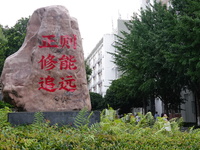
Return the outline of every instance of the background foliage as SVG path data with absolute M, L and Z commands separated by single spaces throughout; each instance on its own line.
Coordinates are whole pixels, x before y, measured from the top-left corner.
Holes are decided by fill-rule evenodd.
M 89 78 L 92 73 L 92 70 L 86 62 L 85 60 L 85 64 L 86 74 L 87 81 L 89 81 Z
M 142 107 L 143 105 L 142 100 L 142 96 L 138 94 L 137 96 L 134 94 L 137 94 L 136 90 L 138 90 L 136 86 L 138 85 L 136 84 L 131 84 L 132 79 L 131 79 L 126 76 L 125 76 L 113 81 L 112 81 L 111 85 L 107 91 L 105 97 L 104 97 L 106 104 L 115 109 L 120 109 L 119 113 L 121 114 L 131 112 L 131 108 L 134 107 Z
M 90 96 L 92 108 L 92 110 L 101 110 L 105 108 L 106 108 L 106 104 L 104 98 L 99 94 L 98 93 L 90 92 Z
M 9 28 L 8 26 L 4 27 L 3 28 L 0 24 L 0 28 L 2 28 L 2 32 L 6 40 L 5 42 L 1 42 L 1 39 L 0 42 L 0 74 L 0 76 L 3 68 L 3 67 L 5 59 L 9 56 L 17 51 L 22 45 L 26 34 L 26 30 L 27 24 L 29 20 L 29 18 L 22 18 L 17 21 L 17 22 L 13 27 Z M 1 36 L 1 30 L 0 32 L 0 38 Z

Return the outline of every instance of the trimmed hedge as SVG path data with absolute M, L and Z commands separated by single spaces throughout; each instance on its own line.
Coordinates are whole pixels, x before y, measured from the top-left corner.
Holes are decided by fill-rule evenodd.
M 175 119 L 170 121 L 171 131 L 165 131 L 165 123 L 162 118 L 155 122 L 151 114 L 144 115 L 140 115 L 141 119 L 140 123 L 136 123 L 135 119 L 132 115 L 128 114 L 125 117 L 118 119 L 115 118 L 115 111 L 106 109 L 107 110 L 102 111 L 101 122 L 97 124 L 92 125 L 91 127 L 83 126 L 79 128 L 74 128 L 66 126 L 60 127 L 56 125 L 52 126 L 49 126 L 49 122 L 41 123 L 37 122 L 31 125 L 24 126 L 20 126 L 12 127 L 6 120 L 7 114 L 10 110 L 9 108 L 0 109 L 0 149 L 31 150 L 66 150 L 92 150 L 96 149 L 103 150 L 127 150 L 134 149 L 138 150 L 161 149 L 173 150 L 171 149 L 182 150 L 196 150 L 200 149 L 200 131 L 199 129 L 182 132 L 180 130 L 180 120 Z

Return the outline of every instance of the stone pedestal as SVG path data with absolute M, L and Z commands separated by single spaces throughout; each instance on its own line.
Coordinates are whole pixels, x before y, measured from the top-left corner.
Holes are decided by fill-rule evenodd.
M 45 120 L 46 120 L 50 121 L 50 125 L 58 124 L 58 126 L 67 125 L 74 126 L 74 121 L 76 117 L 80 111 L 68 111 L 66 112 L 42 112 Z M 9 113 L 8 116 L 8 122 L 9 122 L 13 125 L 25 125 L 32 124 L 34 121 L 34 116 L 35 112 L 16 112 L 14 113 Z M 101 122 L 100 121 L 100 111 L 94 111 L 90 118 L 90 121 L 89 126 L 95 123 Z M 88 117 L 88 114 L 89 116 L 91 112 L 87 112 L 87 115 L 84 117 Z

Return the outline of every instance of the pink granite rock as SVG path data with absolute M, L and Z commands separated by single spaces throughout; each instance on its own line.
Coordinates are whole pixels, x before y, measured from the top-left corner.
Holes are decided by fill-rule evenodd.
M 86 75 L 84 61 L 84 57 L 82 45 L 82 41 L 77 21 L 75 18 L 70 17 L 68 10 L 62 6 L 50 6 L 38 9 L 32 14 L 28 24 L 26 37 L 22 46 L 18 51 L 6 59 L 1 77 L 1 81 L 3 85 L 2 91 L 4 96 L 3 100 L 14 104 L 19 110 L 31 111 L 64 111 L 79 110 L 83 108 L 91 109 L 91 105 L 89 93 L 87 86 Z

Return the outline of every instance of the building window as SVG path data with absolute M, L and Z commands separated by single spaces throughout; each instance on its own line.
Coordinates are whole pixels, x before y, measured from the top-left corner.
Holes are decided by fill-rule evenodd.
M 99 92 L 100 95 L 102 92 L 102 84 L 98 84 Z
M 189 99 L 189 94 L 184 94 L 184 98 L 187 102 Z
M 99 80 L 101 80 L 102 76 L 102 72 L 99 72 L 98 75 Z
M 97 93 L 96 92 L 96 87 L 94 87 L 93 90 L 93 92 Z

